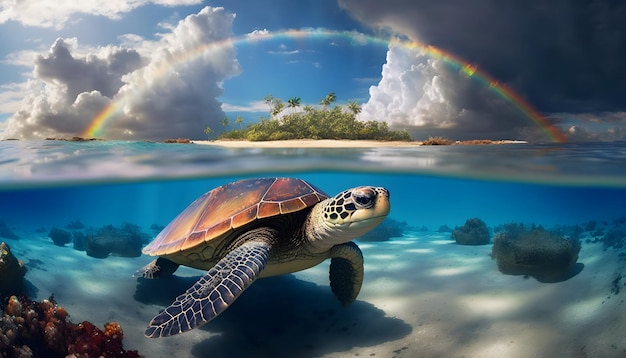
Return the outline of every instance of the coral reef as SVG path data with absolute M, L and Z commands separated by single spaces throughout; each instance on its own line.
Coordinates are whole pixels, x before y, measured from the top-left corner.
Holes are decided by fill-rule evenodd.
M 381 224 L 374 229 L 368 232 L 362 236 L 357 239 L 360 241 L 388 241 L 392 237 L 401 237 L 408 226 L 407 222 L 401 221 L 403 222 L 390 218 L 386 218 Z
M 465 224 L 460 227 L 457 226 L 450 236 L 455 239 L 457 244 L 464 245 L 482 245 L 490 243 L 490 238 L 489 231 L 484 221 L 478 218 L 471 218 L 466 220 Z
M 4 303 L 2 307 L 3 314 L 0 323 L 0 356 L 5 357 L 131 357 L 140 357 L 137 351 L 126 351 L 123 347 L 123 332 L 121 327 L 118 323 L 112 322 L 106 324 L 104 331 L 87 321 L 75 325 L 67 319 L 69 315 L 63 307 L 57 305 L 53 297 L 38 302 L 32 301 L 24 296 L 11 296 Z
M 25 290 L 24 283 L 24 277 L 27 270 L 22 261 L 17 259 L 11 252 L 10 248 L 6 243 L 2 242 L 0 245 L 0 298 L 7 292 L 22 292 Z
M 141 255 L 141 250 L 145 234 L 141 232 L 140 228 L 136 225 L 125 223 L 119 228 L 112 225 L 107 225 L 94 232 L 86 234 L 85 248 L 87 255 L 97 258 L 105 258 L 111 254 L 126 257 L 137 257 Z
M 7 225 L 5 222 L 0 220 L 0 237 L 16 240 L 20 237 L 14 233 Z
M 48 237 L 52 240 L 55 245 L 60 246 L 64 246 L 69 243 L 72 242 L 72 233 L 68 231 L 55 227 L 53 227 L 48 234 Z
M 557 282 L 566 280 L 572 277 L 582 270 L 583 264 L 576 264 L 581 247 L 579 239 L 566 238 L 554 231 L 547 230 L 540 226 L 533 225 L 529 228 L 522 224 L 506 224 L 503 231 L 497 233 L 494 238 L 494 243 L 491 256 L 496 260 L 498 268 L 503 274 L 532 276 L 541 282 Z

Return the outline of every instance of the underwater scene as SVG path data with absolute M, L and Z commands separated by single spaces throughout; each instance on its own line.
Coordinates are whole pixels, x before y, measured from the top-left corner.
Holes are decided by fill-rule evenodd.
M 299 358 L 336 357 L 429 358 L 626 357 L 626 36 L 626 1 L 300 0 L 174 0 L 56 1 L 24 0 L 0 2 L 0 358 L 181 357 L 242 357 Z
M 1 239 L 0 280 L 3 313 L 0 336 L 5 356 L 64 356 L 58 352 L 71 352 L 74 356 L 215 357 L 616 357 L 626 355 L 625 285 L 626 281 L 626 144 L 512 144 L 476 146 L 421 146 L 361 148 L 224 148 L 206 145 L 113 141 L 72 142 L 35 140 L 0 142 L 0 235 Z M 155 258 L 141 251 L 162 232 L 191 233 L 201 212 L 190 212 L 173 227 L 167 225 L 204 193 L 234 181 L 274 177 L 301 178 L 319 193 L 319 199 L 293 211 L 308 211 L 320 217 L 304 224 L 292 213 L 275 213 L 271 219 L 252 218 L 236 235 L 251 231 L 256 223 L 277 223 L 275 229 L 291 234 L 320 227 L 322 214 L 308 207 L 348 189 L 364 186 L 379 188 L 377 194 L 362 188 L 334 203 L 348 211 L 390 204 L 377 227 L 353 226 L 355 243 L 364 257 L 361 289 L 342 285 L 345 275 L 358 278 L 358 259 L 338 260 L 334 274 L 328 259 L 301 271 L 257 279 L 252 271 L 235 286 L 246 290 L 233 302 L 223 290 L 216 317 L 205 324 L 190 316 L 198 307 L 181 304 L 184 317 L 174 329 L 147 337 L 150 321 L 190 288 L 199 302 L 210 284 L 201 280 L 208 271 L 181 265 L 171 276 L 167 265 L 140 271 Z M 213 200 L 213 218 L 232 215 L 227 203 L 257 189 L 263 181 L 250 180 L 248 187 L 234 186 Z M 215 232 L 196 242 L 180 244 L 172 251 L 194 251 L 189 256 L 205 254 L 210 242 L 227 240 Z M 286 185 L 277 190 L 277 201 L 288 202 L 297 190 Z M 305 243 L 293 241 L 295 255 L 306 261 Z M 379 196 L 375 204 L 365 202 L 366 193 Z M 221 250 L 218 242 L 207 250 Z M 175 306 L 164 315 L 175 315 Z

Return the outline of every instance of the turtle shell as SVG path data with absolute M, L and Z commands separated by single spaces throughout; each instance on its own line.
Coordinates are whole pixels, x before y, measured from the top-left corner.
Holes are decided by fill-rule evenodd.
M 202 195 L 191 204 L 163 229 L 152 242 L 143 249 L 144 254 L 155 255 L 166 255 L 189 249 L 208 241 L 224 238 L 226 233 L 250 223 L 258 219 L 291 213 L 313 206 L 329 196 L 319 189 L 303 180 L 294 178 L 260 178 L 242 180 L 230 183 L 214 189 Z

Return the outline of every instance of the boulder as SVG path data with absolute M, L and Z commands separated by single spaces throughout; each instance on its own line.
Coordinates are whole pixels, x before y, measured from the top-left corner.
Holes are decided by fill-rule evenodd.
M 581 248 L 580 241 L 576 239 L 566 238 L 555 232 L 546 230 L 541 227 L 533 227 L 528 229 L 522 225 L 513 224 L 506 226 L 505 230 L 496 234 L 491 256 L 496 260 L 499 271 L 505 274 L 531 276 L 541 282 L 557 282 L 566 280 L 574 276 L 581 271 L 584 265 L 576 263 Z
M 478 218 L 471 218 L 466 220 L 465 224 L 460 227 L 456 227 L 454 231 L 452 232 L 451 237 L 456 240 L 456 243 L 462 245 L 482 245 L 490 243 L 490 238 L 489 231 L 484 221 Z

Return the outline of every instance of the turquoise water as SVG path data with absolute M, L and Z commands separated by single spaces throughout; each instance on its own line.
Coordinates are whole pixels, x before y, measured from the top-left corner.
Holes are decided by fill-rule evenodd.
M 587 220 L 612 220 L 626 216 L 623 200 L 626 196 L 626 143 L 598 144 L 463 146 L 357 149 L 226 149 L 200 145 L 178 145 L 138 142 L 96 142 L 80 143 L 48 141 L 0 142 L 0 197 L 5 204 L 0 209 L 0 217 L 9 222 L 44 226 L 75 219 L 94 225 L 126 221 L 140 225 L 165 224 L 199 195 L 215 187 L 240 178 L 263 176 L 296 176 L 310 181 L 332 195 L 351 186 L 375 185 L 388 187 L 393 196 L 391 217 L 433 229 L 441 225 L 459 225 L 468 217 L 479 217 L 488 223 L 519 222 L 572 225 Z
M 469 218 L 480 217 L 490 228 L 507 223 L 539 224 L 548 227 L 584 225 L 591 221 L 610 224 L 626 218 L 626 143 L 464 146 L 355 149 L 224 149 L 211 146 L 136 142 L 72 142 L 40 141 L 12 142 L 0 142 L 0 220 L 21 236 L 20 240 L 1 238 L 11 245 L 21 246 L 25 261 L 36 259 L 38 251 L 29 252 L 27 245 L 32 236 L 38 246 L 46 244 L 45 234 L 53 227 L 61 227 L 78 220 L 88 227 L 117 226 L 127 223 L 138 225 L 147 235 L 157 235 L 152 226 L 163 227 L 197 197 L 211 189 L 237 179 L 264 176 L 296 176 L 309 181 L 331 195 L 351 187 L 363 185 L 384 186 L 390 190 L 392 208 L 390 218 L 406 223 L 414 230 L 392 239 L 399 242 L 433 234 L 443 225 L 453 228 L 462 225 Z M 136 335 L 129 335 L 129 347 L 150 352 L 149 343 L 143 341 L 141 327 Z M 122 259 L 130 267 L 139 267 L 149 261 L 148 257 Z M 354 355 L 344 347 L 321 352 L 331 356 Z M 131 288 L 135 283 L 131 268 L 128 272 L 124 284 Z M 610 282 L 619 268 L 606 273 L 605 281 Z M 131 311 L 140 302 L 125 302 Z M 218 346 L 210 349 L 232 349 L 230 345 Z M 155 313 L 161 308 L 149 307 L 147 311 Z M 50 294 L 39 290 L 39 299 Z M 376 243 L 366 253 L 376 252 Z M 94 261 L 86 260 L 84 265 L 94 265 Z M 308 356 L 322 355 L 318 350 Z M 362 346 L 373 348 L 364 342 L 358 343 Z M 57 298 L 70 296 L 57 293 Z M 300 355 L 308 351 L 296 350 Z M 70 244 L 63 250 L 72 250 Z

